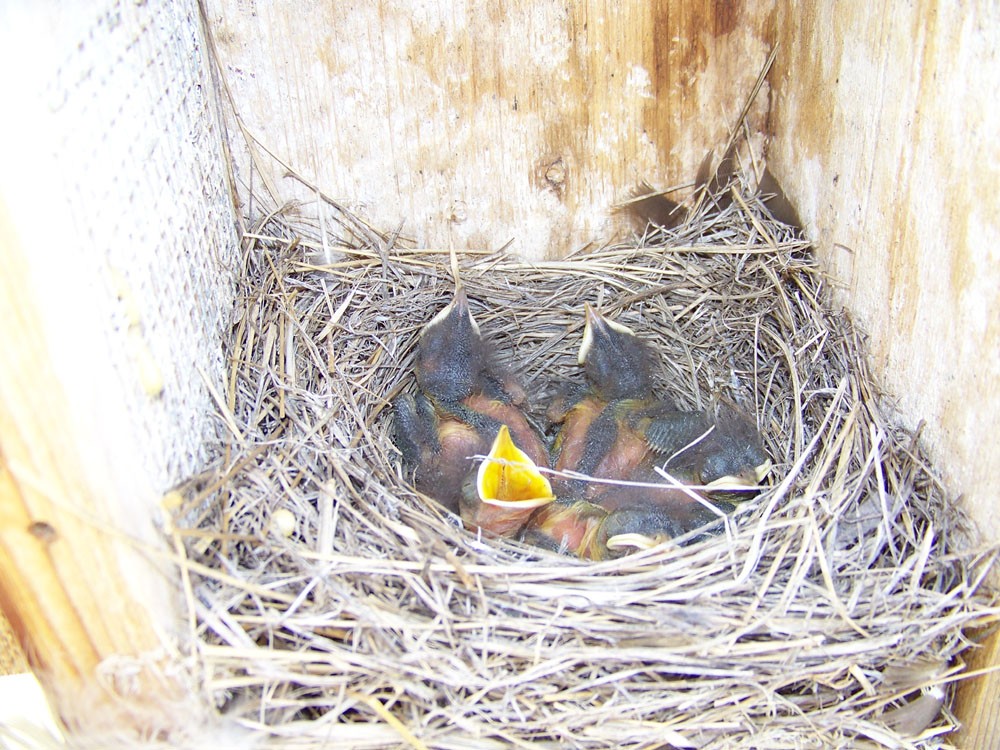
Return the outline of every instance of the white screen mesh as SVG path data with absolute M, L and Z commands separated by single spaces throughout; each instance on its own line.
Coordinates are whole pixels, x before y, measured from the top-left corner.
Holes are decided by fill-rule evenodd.
M 25 115 L 3 138 L 13 163 L 0 185 L 27 254 L 49 333 L 46 343 L 69 396 L 81 434 L 91 433 L 100 447 L 84 445 L 116 475 L 117 492 L 161 491 L 200 466 L 205 438 L 212 433 L 210 396 L 201 372 L 221 393 L 225 379 L 219 341 L 232 307 L 232 287 L 228 272 L 238 254 L 235 222 L 226 187 L 220 128 L 196 2 L 104 2 L 62 4 L 24 3 L 2 10 L 7 63 L 23 68 L 9 95 L 22 99 Z M 162 377 L 162 395 L 149 395 L 155 378 Z

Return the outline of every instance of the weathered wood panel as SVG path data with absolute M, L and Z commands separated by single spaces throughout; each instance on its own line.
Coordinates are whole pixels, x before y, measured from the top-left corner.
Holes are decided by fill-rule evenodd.
M 1000 420 L 1000 252 L 1000 149 L 1000 71 L 995 50 L 1000 38 L 1000 8 L 985 2 L 961 8 L 923 1 L 906 8 L 884 3 L 881 14 L 860 7 L 800 4 L 778 22 L 782 52 L 775 69 L 770 164 L 800 208 L 801 215 L 835 281 L 834 289 L 870 335 L 875 366 L 911 424 L 926 420 L 925 434 L 950 486 L 962 492 L 987 538 L 1000 539 L 1000 516 L 994 512 L 996 478 L 1000 470 L 1000 451 L 993 433 Z
M 179 700 L 181 684 L 157 677 L 158 666 L 147 656 L 161 647 L 162 636 L 178 620 L 168 579 L 140 548 L 152 529 L 146 508 L 112 492 L 106 467 L 87 463 L 101 451 L 80 449 L 88 440 L 112 438 L 96 429 L 82 431 L 48 349 L 51 338 L 38 307 L 43 295 L 25 260 L 23 243 L 4 205 L 0 201 L 0 322 L 0 348 L 6 355 L 0 375 L 0 607 L 7 616 L 33 670 L 47 688 L 64 722 L 85 733 L 97 731 L 147 732 L 161 705 Z M 102 660 L 114 655 L 122 661 L 101 677 Z M 132 660 L 127 684 L 115 679 L 127 660 Z M 160 717 L 159 726 L 170 724 Z
M 964 501 L 987 540 L 1000 541 L 1000 516 L 995 509 L 1000 457 L 995 431 L 1000 422 L 1000 167 L 1000 64 L 996 51 L 1000 42 L 1000 8 L 992 3 L 945 4 L 922 0 L 908 4 L 884 2 L 872 5 L 797 2 L 783 5 L 775 26 L 781 52 L 772 74 L 773 108 L 769 164 L 799 208 L 799 212 L 833 278 L 838 301 L 847 306 L 869 335 L 875 367 L 911 427 L 925 420 L 924 435 L 948 488 L 964 495 Z M 963 747 L 995 747 L 989 726 L 1000 691 L 995 675 L 963 693 L 960 716 L 969 724 L 959 743 Z M 996 656 L 996 640 L 986 651 Z
M 220 132 L 213 130 L 196 3 L 119 3 L 85 0 L 57 7 L 51 2 L 0 3 L 0 69 L 18 72 L 0 79 L 2 100 L 16 103 L 17 114 L 0 119 L 0 476 L 0 605 L 56 710 L 81 741 L 96 746 L 136 746 L 140 737 L 175 738 L 211 709 L 201 705 L 177 645 L 184 628 L 177 566 L 158 526 L 161 493 L 196 464 L 206 435 L 212 434 L 205 378 L 221 378 L 220 309 L 228 311 L 233 299 L 225 273 L 227 249 L 235 250 L 234 220 L 224 187 Z
M 308 2 L 295 4 L 209 0 L 209 16 L 226 76 L 246 125 L 257 138 L 311 181 L 382 228 L 404 225 L 404 233 L 429 247 L 498 247 L 512 240 L 514 249 L 530 257 L 558 257 L 590 242 L 609 238 L 609 207 L 644 178 L 662 188 L 690 180 L 707 150 L 723 143 L 770 48 L 757 34 L 773 3 L 753 4 L 752 13 L 740 3 L 641 1 L 564 3 L 553 0 L 455 3 L 439 1 L 416 4 Z M 286 196 L 312 199 L 273 165 L 269 176 Z M 763 128 L 768 99 L 762 95 L 750 121 Z

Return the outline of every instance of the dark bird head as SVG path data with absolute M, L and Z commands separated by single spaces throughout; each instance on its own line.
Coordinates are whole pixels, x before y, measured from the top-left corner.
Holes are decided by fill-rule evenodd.
M 472 316 L 464 290 L 459 287 L 453 301 L 433 318 L 420 333 L 416 357 L 415 370 L 418 385 L 429 397 L 438 402 L 457 402 L 467 397 L 479 387 L 487 366 L 487 356 L 479 328 Z
M 603 529 L 606 547 L 612 555 L 635 550 L 649 549 L 669 539 L 683 536 L 696 529 L 705 528 L 705 532 L 688 539 L 685 543 L 700 541 L 722 530 L 721 513 L 714 513 L 706 509 L 700 511 L 675 507 L 651 505 L 647 507 L 624 508 L 610 512 Z
M 666 465 L 667 470 L 681 469 L 689 472 L 693 481 L 706 486 L 711 490 L 736 490 L 756 487 L 768 473 L 772 465 L 763 447 L 760 436 L 754 424 L 746 417 L 737 413 L 725 413 L 717 415 L 713 426 L 687 447 L 674 456 Z
M 667 540 L 683 534 L 684 530 L 670 515 L 658 507 L 652 506 L 647 508 L 638 507 L 617 509 L 610 512 L 603 526 L 602 533 L 605 545 L 612 554 L 638 549 L 649 549 Z
M 652 350 L 627 327 L 608 319 L 596 312 L 587 303 L 585 331 L 578 356 L 578 360 L 593 391 L 603 399 L 609 401 L 621 399 L 649 399 L 652 395 Z

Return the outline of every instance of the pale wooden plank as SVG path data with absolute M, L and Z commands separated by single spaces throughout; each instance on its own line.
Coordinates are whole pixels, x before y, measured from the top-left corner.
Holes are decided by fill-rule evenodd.
M 1000 287 L 1000 196 L 996 189 L 1000 159 L 1000 110 L 994 93 L 1000 89 L 1000 68 L 993 59 L 1000 32 L 1000 10 L 984 2 L 965 10 L 922 1 L 907 9 L 886 5 L 881 15 L 859 7 L 804 4 L 795 14 L 799 26 L 783 25 L 782 52 L 776 64 L 775 131 L 769 162 L 791 195 L 834 278 L 838 299 L 849 307 L 870 335 L 874 361 L 907 420 L 928 422 L 924 434 L 951 487 L 962 493 L 987 538 L 1000 539 L 1000 518 L 993 511 L 1000 456 L 991 432 L 1000 419 L 1000 317 L 997 313 L 997 291 Z
M 963 725 L 955 735 L 954 742 L 957 747 L 975 749 L 996 748 L 1000 738 L 1000 714 L 996 708 L 1000 699 L 1000 680 L 994 672 L 983 677 L 962 682 L 956 696 L 957 711 Z M 980 647 L 970 653 L 967 663 L 970 671 L 985 669 L 995 669 L 1000 662 L 1000 632 L 984 637 Z
M 11 625 L 2 614 L 0 610 L 0 675 L 8 675 L 22 673 L 28 671 L 27 661 L 20 646 L 19 641 L 13 630 Z
M 182 695 L 178 669 L 170 678 L 162 675 L 162 636 L 173 629 L 163 604 L 174 588 L 139 537 L 119 520 L 132 499 L 98 493 L 93 476 L 80 462 L 81 442 L 100 434 L 80 435 L 72 423 L 63 385 L 52 366 L 39 310 L 40 301 L 25 258 L 20 232 L 14 228 L 4 204 L 0 203 L 0 349 L 4 354 L 4 366 L 0 370 L 0 602 L 32 669 L 44 684 L 63 721 L 85 735 L 112 729 L 126 736 L 148 732 L 152 726 L 169 727 L 175 719 L 163 716 Z M 114 669 L 99 675 L 103 662 L 112 657 L 127 665 L 128 680 L 117 681 Z
M 512 240 L 514 249 L 534 258 L 562 256 L 591 241 L 605 241 L 617 226 L 607 211 L 643 178 L 661 188 L 691 180 L 706 151 L 723 143 L 769 50 L 759 32 L 773 3 L 756 4 L 752 11 L 706 0 L 689 2 L 516 0 L 457 4 L 440 0 L 413 5 L 314 2 L 298 3 L 256 2 L 252 7 L 237 0 L 210 0 L 208 15 L 228 82 L 249 131 L 323 190 L 384 228 L 398 225 L 422 247 L 496 248 Z M 286 197 L 312 198 L 271 163 L 266 177 Z M 750 117 L 754 127 L 763 129 L 767 105 L 766 92 Z

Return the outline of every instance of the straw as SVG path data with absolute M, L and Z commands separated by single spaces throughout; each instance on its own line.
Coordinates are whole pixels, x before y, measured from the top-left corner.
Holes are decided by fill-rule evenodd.
M 964 633 L 998 619 L 993 596 L 981 583 L 997 551 L 979 543 L 914 434 L 901 427 L 868 367 L 864 339 L 845 315 L 829 308 L 825 278 L 799 232 L 776 221 L 744 181 L 728 186 L 733 201 L 704 201 L 679 228 L 644 232 L 568 260 L 527 263 L 500 252 L 458 253 L 410 247 L 396 232 L 378 232 L 331 201 L 274 211 L 249 225 L 227 355 L 231 368 L 227 393 L 218 393 L 216 461 L 181 489 L 187 501 L 174 525 L 186 555 L 196 655 L 208 699 L 263 743 L 289 748 L 698 747 L 945 748 L 953 720 L 947 707 L 968 641 Z M 411 487 L 391 438 L 391 399 L 414 389 L 413 354 L 419 329 L 452 298 L 454 263 L 481 329 L 530 394 L 532 417 L 542 426 L 547 402 L 565 383 L 582 379 L 576 359 L 587 302 L 635 330 L 658 350 L 658 394 L 694 410 L 732 402 L 755 416 L 774 467 L 769 486 L 733 513 L 728 532 L 686 545 L 675 541 L 616 560 L 591 563 L 476 534 Z M 295 531 L 285 538 L 276 520 L 279 510 L 292 513 Z

